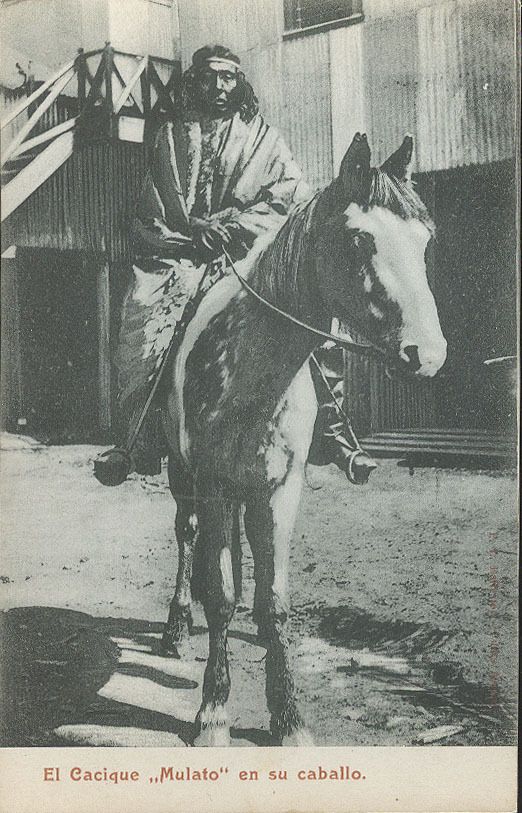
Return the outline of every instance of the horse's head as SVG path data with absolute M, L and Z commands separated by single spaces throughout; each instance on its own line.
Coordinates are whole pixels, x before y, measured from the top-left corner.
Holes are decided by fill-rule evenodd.
M 426 208 L 410 184 L 409 173 L 413 144 L 412 138 L 407 136 L 398 150 L 379 168 L 370 167 L 370 151 L 366 137 L 357 133 L 342 162 L 339 175 L 330 189 L 330 203 L 327 221 L 319 227 L 317 247 L 322 291 L 330 312 L 361 332 L 374 343 L 384 347 L 390 355 L 398 354 L 410 370 L 421 376 L 433 376 L 446 361 L 446 341 L 442 333 L 434 300 L 426 275 L 425 252 L 434 229 Z

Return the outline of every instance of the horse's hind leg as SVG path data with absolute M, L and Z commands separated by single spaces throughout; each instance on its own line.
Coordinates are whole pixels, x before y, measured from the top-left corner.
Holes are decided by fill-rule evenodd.
M 224 496 L 220 488 L 214 484 L 208 485 L 198 493 L 198 512 L 200 519 L 200 546 L 205 555 L 200 564 L 201 568 L 199 588 L 209 631 L 209 654 L 204 677 L 202 703 L 196 719 L 200 731 L 194 744 L 198 746 L 223 746 L 229 744 L 229 728 L 225 709 L 230 690 L 230 680 L 227 653 L 227 637 L 228 627 L 234 613 L 236 597 L 232 560 L 234 552 L 232 547 L 239 542 L 235 537 L 237 530 L 237 504 Z
M 298 709 L 295 686 L 289 660 L 289 646 L 286 631 L 288 612 L 288 567 L 289 545 L 297 513 L 302 483 L 301 472 L 294 470 L 272 495 L 258 495 L 247 501 L 245 517 L 245 529 L 254 557 L 256 587 L 255 606 L 255 619 L 267 646 L 266 665 L 266 695 L 270 717 L 270 731 L 278 743 L 285 745 L 312 745 L 312 740 Z
M 193 493 L 193 482 L 190 475 L 181 478 L 179 472 L 169 460 L 169 484 L 177 505 L 175 525 L 176 538 L 178 547 L 178 566 L 175 593 L 170 605 L 168 620 L 165 626 L 161 643 L 161 654 L 179 656 L 179 646 L 182 641 L 187 630 L 190 632 L 192 628 L 191 601 L 191 590 L 190 585 L 194 553 L 198 537 L 198 521 Z

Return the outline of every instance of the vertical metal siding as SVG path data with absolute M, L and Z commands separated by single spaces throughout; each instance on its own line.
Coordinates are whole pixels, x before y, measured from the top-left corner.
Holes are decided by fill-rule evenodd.
M 109 13 L 108 0 L 80 0 L 80 13 L 81 41 L 75 44 L 76 49 L 81 46 L 86 50 L 93 50 L 103 47 L 104 43 L 109 39 Z M 68 59 L 74 54 L 70 53 Z
M 116 49 L 138 54 L 147 53 L 148 47 L 148 4 L 142 0 L 127 0 L 123 3 L 119 0 L 108 0 L 109 22 L 109 39 L 112 46 Z
M 514 155 L 517 88 L 517 81 L 514 61 L 515 49 L 515 18 L 513 4 L 507 0 L 499 0 L 491 4 L 481 4 L 478 11 L 475 3 L 468 3 L 461 13 L 462 49 L 462 72 L 470 75 L 466 76 L 466 99 L 467 119 L 473 126 L 479 138 L 475 161 L 467 161 L 463 163 L 484 163 L 506 159 Z
M 386 17 L 395 16 L 405 13 L 410 13 L 414 11 L 418 8 L 427 6 L 431 4 L 440 4 L 441 0 L 364 0 L 363 5 L 365 20 L 369 22 L 376 20 L 381 20 Z
M 0 109 L 2 117 L 15 107 L 19 105 L 22 99 L 26 95 L 25 91 L 21 91 L 17 89 L 2 88 L 0 90 Z M 21 128 L 27 121 L 29 117 L 29 111 L 26 109 L 23 114 L 19 114 L 16 118 L 5 127 L 2 132 L 2 141 L 5 147 L 13 139 Z
M 282 0 L 204 0 L 179 0 L 179 15 L 182 57 L 182 65 L 188 67 L 193 51 L 207 43 L 222 43 L 241 55 L 253 50 L 262 50 L 281 41 L 282 28 Z
M 365 101 L 363 77 L 363 27 L 359 24 L 329 31 L 330 49 L 330 69 L 333 165 L 334 172 L 338 171 L 341 161 L 355 132 L 366 132 L 367 127 L 366 122 Z
M 481 135 L 474 126 L 475 120 L 474 114 L 478 100 L 472 66 L 475 55 L 463 52 L 462 17 L 461 11 L 455 3 L 440 5 L 420 10 L 419 15 L 419 131 L 418 146 L 419 166 L 423 171 L 479 162 L 481 153 Z M 470 95 L 474 100 L 470 109 L 466 103 Z
M 179 59 L 179 32 L 176 25 L 177 13 L 173 7 L 172 0 L 164 0 L 160 2 L 156 0 L 147 0 L 147 35 L 148 43 L 147 52 L 152 55 L 170 59 Z
M 328 32 L 313 36 L 288 40 L 283 45 L 283 85 L 286 104 L 283 113 L 283 132 L 310 185 L 314 188 L 321 188 L 333 178 L 331 115 L 330 61 Z
M 340 160 L 343 126 L 351 114 L 359 122 L 363 122 L 372 146 L 374 162 L 379 163 L 408 131 L 415 136 L 414 171 L 425 172 L 503 160 L 514 155 L 515 126 L 514 11 L 511 0 L 498 0 L 493 4 L 480 0 L 393 0 L 365 0 L 366 21 L 359 25 L 330 32 L 331 55 L 332 119 L 335 165 Z M 359 85 L 350 95 L 349 87 Z
M 416 133 L 416 85 L 418 70 L 416 49 L 417 31 L 416 14 L 410 13 L 373 22 L 364 28 L 364 93 L 367 100 L 367 127 L 372 153 L 372 161 L 378 165 L 399 145 L 406 133 Z
M 402 9 L 396 16 L 370 20 L 365 30 L 365 91 L 370 112 L 369 127 L 373 141 L 393 143 L 400 135 L 398 129 L 411 129 L 416 137 L 416 171 L 430 171 L 502 160 L 514 155 L 515 87 L 513 48 L 514 38 L 514 18 L 512 5 L 504 0 L 491 4 L 476 0 L 445 0 L 425 5 L 408 14 Z M 411 71 L 397 72 L 398 60 L 410 61 Z M 384 83 L 379 74 L 387 76 Z
M 145 169 L 145 160 L 143 148 L 134 144 L 114 143 L 83 146 L 55 173 L 6 221 L 5 230 L 19 246 L 64 249 L 86 249 L 98 254 L 106 253 L 112 262 L 126 262 L 130 259 L 129 230 Z

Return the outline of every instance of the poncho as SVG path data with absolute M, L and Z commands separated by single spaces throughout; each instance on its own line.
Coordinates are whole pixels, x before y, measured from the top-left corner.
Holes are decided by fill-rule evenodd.
M 190 238 L 189 217 L 222 223 L 233 237 L 228 251 L 234 259 L 244 258 L 251 251 L 256 240 L 278 232 L 295 204 L 307 198 L 309 193 L 298 167 L 280 135 L 259 114 L 246 124 L 238 114 L 229 119 L 168 123 L 158 131 L 151 164 L 137 209 L 135 228 L 136 259 L 133 267 L 134 279 L 124 302 L 118 352 L 116 358 L 120 406 L 132 399 L 150 382 L 172 340 L 176 325 L 180 320 L 187 303 L 195 294 L 206 270 L 206 264 L 198 257 Z M 212 274 L 206 274 L 205 283 L 212 280 Z

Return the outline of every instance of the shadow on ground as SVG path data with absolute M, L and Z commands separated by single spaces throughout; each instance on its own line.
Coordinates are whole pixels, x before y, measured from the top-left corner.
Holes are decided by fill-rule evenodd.
M 367 680 L 369 688 L 379 684 L 388 695 L 400 697 L 424 712 L 432 714 L 437 725 L 462 724 L 464 729 L 474 728 L 478 744 L 513 744 L 515 735 L 516 701 L 500 696 L 497 686 L 487 686 L 465 680 L 462 665 L 456 661 L 441 657 L 441 647 L 452 635 L 451 631 L 438 629 L 430 624 L 419 624 L 398 620 L 381 620 L 359 609 L 347 606 L 321 607 L 316 613 L 317 632 L 321 638 L 347 649 L 349 653 L 346 664 L 337 667 L 338 672 Z M 451 744 L 459 744 L 456 737 Z
M 159 658 L 159 640 L 164 624 L 137 619 L 96 618 L 82 612 L 50 607 L 26 607 L 12 609 L 1 614 L 1 699 L 2 703 L 0 744 L 5 747 L 139 744 L 144 745 L 192 745 L 196 734 L 193 720 L 199 703 L 201 678 L 205 659 L 201 657 L 192 665 L 170 658 Z M 271 745 L 270 734 L 259 729 L 231 727 L 231 737 L 248 745 Z M 206 638 L 205 628 L 197 628 L 195 633 Z

